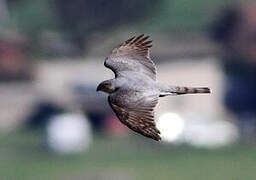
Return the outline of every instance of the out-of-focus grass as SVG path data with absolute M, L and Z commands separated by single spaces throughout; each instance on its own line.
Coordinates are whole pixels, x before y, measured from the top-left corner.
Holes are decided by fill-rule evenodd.
M 21 132 L 13 134 L 5 135 L 0 137 L 1 142 L 0 149 L 0 179 L 7 180 L 32 180 L 37 179 L 41 180 L 62 179 L 112 179 L 115 177 L 117 179 L 155 179 L 162 180 L 166 179 L 179 180 L 251 180 L 255 180 L 256 160 L 256 145 L 244 145 L 216 150 L 203 150 L 184 147 L 177 147 L 161 146 L 157 143 L 154 143 L 142 137 L 138 138 L 129 137 L 125 138 L 104 138 L 96 137 L 92 146 L 88 152 L 80 155 L 64 156 L 58 156 L 49 152 L 44 144 L 43 136 L 35 132 Z

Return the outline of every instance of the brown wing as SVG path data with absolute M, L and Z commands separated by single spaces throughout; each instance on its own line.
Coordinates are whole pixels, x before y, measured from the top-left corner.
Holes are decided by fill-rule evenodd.
M 142 102 L 136 105 L 136 107 L 130 108 L 121 107 L 113 103 L 110 97 L 109 96 L 108 101 L 113 110 L 121 122 L 134 131 L 141 134 L 145 136 L 153 139 L 157 141 L 161 141 L 160 132 L 156 127 L 154 120 L 154 108 L 156 105 L 158 101 L 157 97 L 152 100 L 153 101 L 147 102 Z
M 126 41 L 122 44 L 116 48 L 112 50 L 111 54 L 107 57 L 104 63 L 106 67 L 111 69 L 115 74 L 117 76 L 123 71 L 132 71 L 142 73 L 148 76 L 154 80 L 156 79 L 156 68 L 153 62 L 150 58 L 149 54 L 149 50 L 152 46 L 152 41 L 148 40 L 149 36 L 144 36 L 143 34 L 137 37 L 133 37 Z

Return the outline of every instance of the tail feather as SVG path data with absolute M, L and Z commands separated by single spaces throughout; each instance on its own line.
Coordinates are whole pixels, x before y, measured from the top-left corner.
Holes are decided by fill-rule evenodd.
M 190 94 L 205 93 L 211 93 L 211 90 L 207 87 L 185 87 L 175 86 L 177 87 L 172 87 L 166 91 L 162 92 L 160 96 L 173 95 L 177 95 Z
M 176 89 L 174 93 L 179 94 L 189 94 L 204 93 L 210 93 L 210 89 L 207 87 L 176 87 Z

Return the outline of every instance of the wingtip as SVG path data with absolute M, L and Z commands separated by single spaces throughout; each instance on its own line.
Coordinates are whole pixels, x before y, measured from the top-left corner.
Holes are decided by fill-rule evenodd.
M 161 137 L 158 137 L 154 139 L 155 141 L 160 142 L 161 141 Z
M 149 35 L 145 35 L 144 33 L 142 34 L 141 34 L 138 36 L 134 36 L 125 41 L 126 44 L 131 43 L 135 43 L 140 42 L 140 43 L 144 42 L 150 38 L 150 36 Z M 153 41 L 151 40 L 150 40 L 151 42 Z
M 140 40 L 144 38 L 144 34 L 142 34 L 138 36 L 132 41 L 132 43 L 136 43 L 140 41 Z
M 125 44 L 128 44 L 133 41 L 136 37 L 137 36 L 134 36 L 125 41 Z
M 136 38 L 140 38 L 145 36 L 144 33 L 142 34 L 141 34 Z
M 141 40 L 142 38 L 144 42 L 146 40 L 151 37 L 148 35 L 142 34 L 138 36 L 138 40 L 139 38 Z

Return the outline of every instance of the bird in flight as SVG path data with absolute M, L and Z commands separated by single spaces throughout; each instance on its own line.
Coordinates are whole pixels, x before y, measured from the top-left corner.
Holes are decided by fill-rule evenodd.
M 109 56 L 105 60 L 104 65 L 115 73 L 115 78 L 101 82 L 97 87 L 97 91 L 102 91 L 109 94 L 108 101 L 111 107 L 120 121 L 132 130 L 145 136 L 153 139 L 157 141 L 161 140 L 160 132 L 157 128 L 154 119 L 154 109 L 158 102 L 158 98 L 170 95 L 177 95 L 203 93 L 210 93 L 210 89 L 206 87 L 185 87 L 168 85 L 162 84 L 156 81 L 156 67 L 150 57 L 149 51 L 152 46 L 152 41 L 147 39 L 150 37 L 143 34 L 139 36 L 130 38 L 120 45 L 112 50 Z

